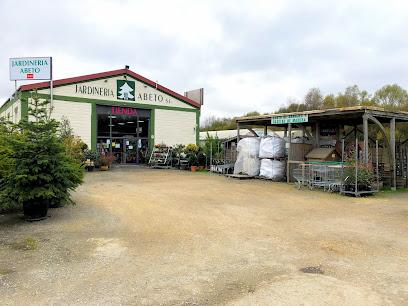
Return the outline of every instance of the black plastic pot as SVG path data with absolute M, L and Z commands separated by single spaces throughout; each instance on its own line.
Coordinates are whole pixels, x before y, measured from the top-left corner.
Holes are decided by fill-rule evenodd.
M 25 220 L 30 221 L 36 221 L 45 219 L 47 216 L 49 205 L 48 201 L 36 200 L 31 200 L 33 201 L 28 201 L 23 203 L 24 217 Z
M 88 171 L 88 172 L 92 172 L 94 170 L 94 166 L 89 166 L 87 167 Z
M 175 167 L 175 169 L 179 170 L 180 168 L 180 164 L 176 164 Z

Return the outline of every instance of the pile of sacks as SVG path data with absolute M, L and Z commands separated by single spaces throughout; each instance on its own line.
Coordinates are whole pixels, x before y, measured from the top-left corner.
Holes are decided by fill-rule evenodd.
M 247 137 L 249 138 L 244 138 L 240 140 L 237 146 L 237 150 L 238 154 L 237 159 L 235 163 L 234 170 L 234 174 L 238 174 L 243 173 L 251 176 L 255 176 L 259 175 L 260 171 L 260 161 L 259 157 L 260 139 L 259 137 Z
M 280 180 L 284 179 L 286 172 L 286 161 L 276 159 L 285 157 L 285 151 L 286 143 L 284 139 L 279 137 L 268 137 L 258 138 L 252 137 L 254 138 L 245 138 L 239 141 L 237 147 L 238 155 L 234 170 L 234 174 L 243 173 L 252 176 L 257 176 L 259 175 L 271 179 Z

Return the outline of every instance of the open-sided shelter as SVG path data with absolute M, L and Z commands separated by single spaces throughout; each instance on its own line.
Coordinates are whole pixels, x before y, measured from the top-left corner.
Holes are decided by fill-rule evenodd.
M 237 137 L 240 138 L 240 129 L 243 128 L 252 130 L 254 135 L 257 133 L 251 127 L 259 126 L 263 126 L 266 132 L 268 127 L 274 126 L 283 128 L 289 139 L 288 145 L 289 147 L 288 165 L 287 169 L 290 169 L 289 165 L 293 162 L 290 149 L 291 143 L 291 132 L 294 127 L 302 129 L 307 137 L 312 140 L 313 147 L 319 148 L 322 134 L 332 133 L 337 141 L 340 142 L 340 129 L 345 126 L 349 126 L 353 127 L 355 139 L 358 137 L 358 133 L 363 134 L 364 146 L 364 152 L 367 152 L 370 145 L 369 140 L 368 125 L 373 123 L 382 134 L 386 144 L 390 161 L 391 179 L 391 185 L 392 189 L 396 189 L 396 149 L 395 126 L 397 122 L 408 122 L 408 112 L 387 110 L 381 108 L 365 106 L 352 107 L 300 112 L 275 114 L 247 117 L 237 118 Z M 390 136 L 386 131 L 386 126 L 389 126 Z M 365 154 L 366 163 L 368 161 L 368 154 Z M 343 138 L 347 137 L 349 135 L 344 135 Z M 362 125 L 362 130 L 358 127 Z

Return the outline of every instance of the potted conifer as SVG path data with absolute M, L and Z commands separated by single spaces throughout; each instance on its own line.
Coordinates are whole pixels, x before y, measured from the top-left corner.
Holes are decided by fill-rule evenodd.
M 33 98 L 28 101 L 28 116 L 22 119 L 17 126 L 22 137 L 9 139 L 10 147 L 12 151 L 11 159 L 13 160 L 13 165 L 6 182 L 1 186 L 0 195 L 0 202 L 5 203 L 10 206 L 22 205 L 24 210 L 24 218 L 29 221 L 40 220 L 46 218 L 49 205 L 72 203 L 69 192 L 82 183 L 83 171 L 82 166 L 77 164 L 71 157 L 66 155 L 66 149 L 62 141 L 57 135 L 58 121 L 51 119 L 47 100 L 41 102 L 36 91 Z
M 94 150 L 89 150 L 87 151 L 86 151 L 84 155 L 85 155 L 86 160 L 89 160 L 89 165 L 87 162 L 86 167 L 89 172 L 90 172 L 94 170 L 95 162 L 99 159 L 100 155 L 98 151 Z

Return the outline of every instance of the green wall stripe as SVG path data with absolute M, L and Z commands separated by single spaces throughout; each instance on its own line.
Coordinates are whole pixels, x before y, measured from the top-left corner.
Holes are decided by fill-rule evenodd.
M 91 120 L 91 148 L 92 150 L 96 150 L 97 136 L 97 107 L 96 103 L 92 103 Z
M 153 109 L 151 110 L 150 125 L 150 141 L 149 139 L 150 147 L 150 153 L 149 151 L 150 155 L 153 150 L 155 143 L 155 137 L 156 139 L 155 132 L 155 109 Z M 152 139 L 151 135 L 155 135 L 154 136 Z
M 11 100 L 9 101 L 4 105 L 0 108 L 0 112 L 4 112 L 8 110 L 14 103 L 14 100 Z
M 164 106 L 147 104 L 133 103 L 117 101 L 104 100 L 90 99 L 74 97 L 60 96 L 54 95 L 54 100 L 59 100 L 64 101 L 84 103 L 93 103 L 111 105 L 122 105 L 130 107 L 136 107 L 156 109 L 175 110 L 185 111 L 190 112 L 196 112 L 197 110 L 198 109 L 180 108 L 178 107 Z M 47 94 L 39 94 L 39 98 L 49 99 L 51 95 Z
M 196 145 L 199 146 L 199 138 L 200 122 L 200 112 L 199 109 L 196 113 Z
M 21 101 L 21 119 L 29 117 L 28 116 L 28 102 L 26 101 Z

